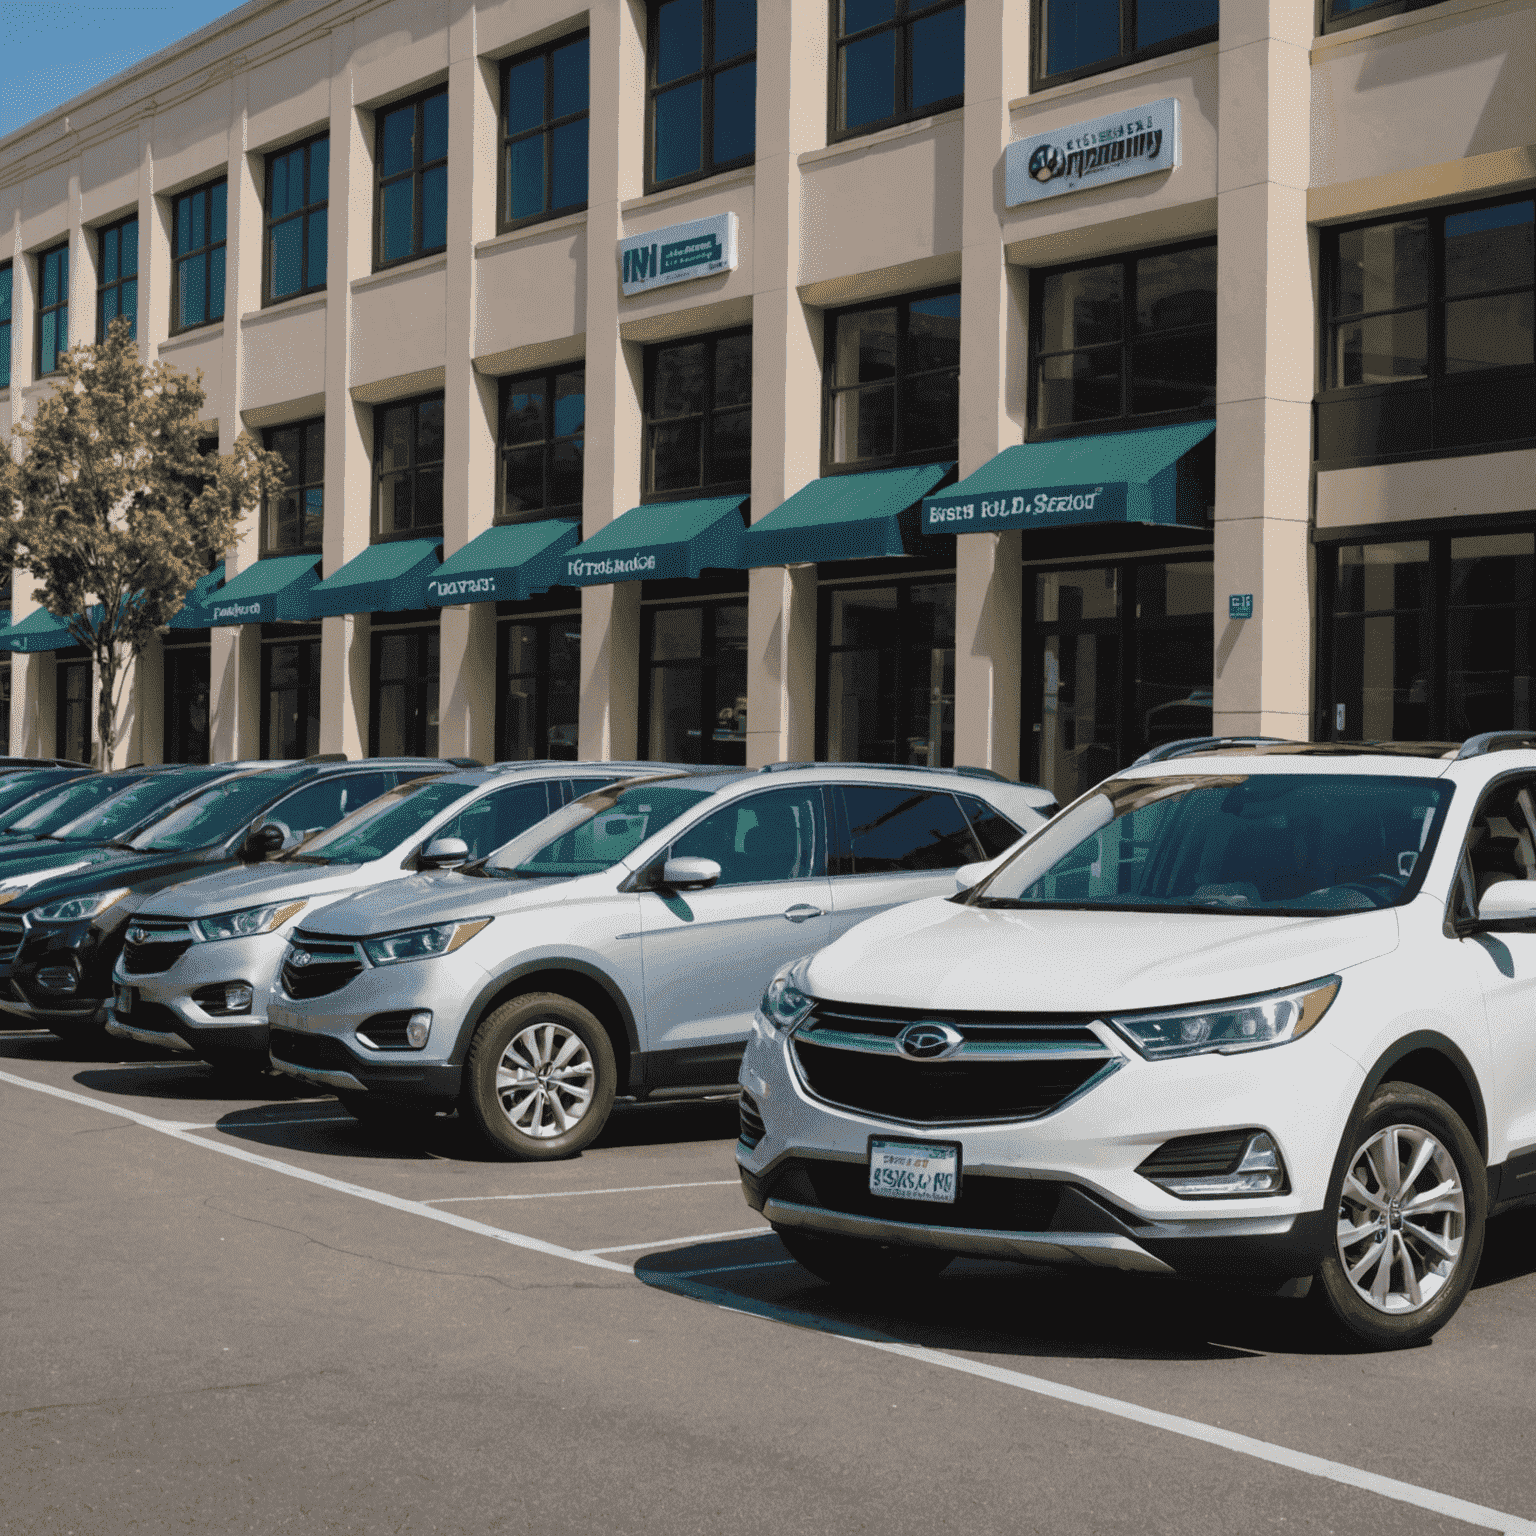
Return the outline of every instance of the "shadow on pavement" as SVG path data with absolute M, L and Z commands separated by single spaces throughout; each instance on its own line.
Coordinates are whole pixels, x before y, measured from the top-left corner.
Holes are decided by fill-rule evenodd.
M 134 1097 L 192 1104 L 205 1101 L 310 1099 L 316 1095 L 313 1088 L 277 1074 L 253 1071 L 248 1073 L 214 1069 L 195 1057 L 162 1053 L 152 1059 L 118 1065 L 89 1067 L 74 1074 L 74 1082 L 81 1087 L 118 1097 Z
M 1474 1283 L 1474 1290 L 1522 1278 L 1536 1272 L 1536 1209 L 1521 1209 L 1496 1218 L 1489 1222 L 1486 1231 L 1484 1250 L 1477 1277 Z

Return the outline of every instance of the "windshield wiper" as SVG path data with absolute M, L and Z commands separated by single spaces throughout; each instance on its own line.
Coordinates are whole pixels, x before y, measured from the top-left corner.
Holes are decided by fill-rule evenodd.
M 1039 905 L 1014 898 L 982 896 L 975 899 L 972 904 L 978 907 L 990 909 L 1026 909 Z

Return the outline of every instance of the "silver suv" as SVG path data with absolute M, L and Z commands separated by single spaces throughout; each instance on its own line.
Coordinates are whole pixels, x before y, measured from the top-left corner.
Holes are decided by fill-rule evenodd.
M 372 889 L 423 868 L 444 868 L 484 856 L 575 798 L 634 771 L 655 771 L 656 765 L 540 761 L 417 778 L 361 805 L 341 821 L 266 865 L 219 872 L 177 884 L 146 901 L 134 915 L 115 966 L 109 1032 L 165 1048 L 189 1048 L 216 1065 L 268 1065 L 267 1001 L 290 934 L 302 918 L 311 920 L 324 905 L 360 889 Z
M 953 890 L 957 867 L 1001 854 L 1054 809 L 1047 790 L 958 771 L 839 765 L 778 765 L 759 772 L 728 770 L 620 782 L 569 805 L 488 859 L 455 873 L 419 874 L 379 892 L 360 892 L 303 921 L 292 939 L 269 1013 L 272 1064 L 385 1113 L 459 1106 L 494 1148 L 515 1158 L 546 1159 L 575 1154 L 600 1132 L 617 1094 L 669 1098 L 734 1090 L 738 1065 L 761 991 L 778 966 L 825 945 L 858 921 L 900 903 Z

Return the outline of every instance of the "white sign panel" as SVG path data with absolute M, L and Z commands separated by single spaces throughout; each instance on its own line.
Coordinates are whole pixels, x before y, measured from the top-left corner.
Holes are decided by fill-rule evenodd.
M 1005 203 L 1010 208 L 1067 193 L 1170 169 L 1181 164 L 1178 98 L 1165 98 L 1143 106 L 1010 143 L 1005 154 Z
M 673 284 L 736 269 L 738 262 L 737 245 L 738 217 L 732 212 L 667 227 L 621 240 L 619 245 L 623 294 L 628 297 Z

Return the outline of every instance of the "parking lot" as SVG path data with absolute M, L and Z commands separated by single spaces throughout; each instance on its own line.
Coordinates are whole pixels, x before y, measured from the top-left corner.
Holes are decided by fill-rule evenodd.
M 1525 1422 L 1536 1355 L 1536 1217 L 1494 1222 L 1477 1290 L 1430 1347 L 1391 1355 L 1351 1354 L 1317 1341 L 1304 1307 L 1154 1281 L 959 1262 L 922 1292 L 841 1301 L 795 1265 L 739 1194 L 732 1157 L 734 1106 L 621 1107 L 598 1143 L 576 1160 L 532 1166 L 489 1161 L 446 1119 L 409 1138 L 364 1128 L 328 1097 L 279 1078 L 223 1079 L 195 1061 L 144 1051 L 84 1061 L 43 1032 L 0 1031 L 0 1245 L 6 1255 L 0 1530 L 22 1532 L 205 1530 L 770 1531 L 1536 1531 L 1536 1483 Z

